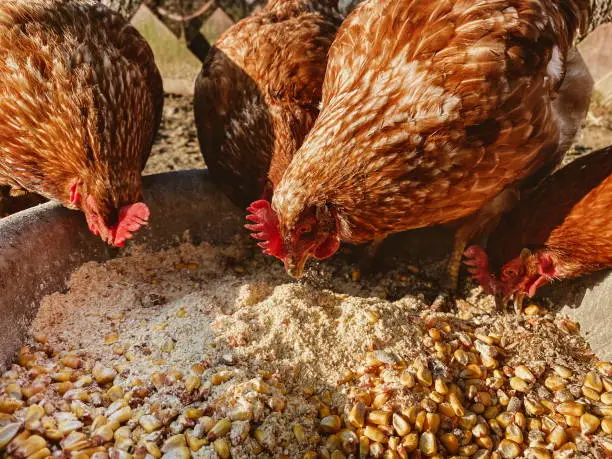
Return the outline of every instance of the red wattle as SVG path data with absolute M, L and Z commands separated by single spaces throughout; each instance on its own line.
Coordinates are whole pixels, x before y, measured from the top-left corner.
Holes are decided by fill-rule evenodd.
M 78 182 L 74 182 L 71 187 L 70 190 L 70 200 L 71 204 L 76 205 L 74 206 L 78 205 L 81 199 L 81 195 L 79 191 L 78 190 Z
M 340 238 L 336 235 L 332 235 L 327 238 L 324 242 L 317 247 L 313 255 L 318 260 L 325 259 L 330 257 L 336 253 L 340 246 Z

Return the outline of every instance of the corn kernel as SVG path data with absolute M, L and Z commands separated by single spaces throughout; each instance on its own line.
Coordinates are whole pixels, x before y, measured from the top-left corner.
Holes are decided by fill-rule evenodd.
M 581 416 L 580 421 L 580 428 L 582 433 L 587 435 L 596 432 L 600 425 L 600 419 L 592 414 L 586 413 Z
M 374 442 L 383 443 L 387 443 L 388 439 L 384 434 L 382 431 L 375 427 L 371 426 L 366 426 L 362 434 Z

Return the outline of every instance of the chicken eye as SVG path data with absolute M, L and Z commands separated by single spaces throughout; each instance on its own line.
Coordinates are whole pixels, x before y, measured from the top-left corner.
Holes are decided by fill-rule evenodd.
M 511 278 L 516 277 L 518 273 L 517 272 L 514 268 L 506 268 L 503 272 L 503 276 L 506 278 Z

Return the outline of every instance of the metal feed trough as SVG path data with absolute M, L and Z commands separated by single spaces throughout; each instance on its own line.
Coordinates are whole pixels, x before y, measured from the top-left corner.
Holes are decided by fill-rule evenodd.
M 71 273 L 85 262 L 106 260 L 117 255 L 119 251 L 107 247 L 100 239 L 90 234 L 82 213 L 68 210 L 55 203 L 47 203 L 0 220 L 0 348 L 0 368 L 9 363 L 24 340 L 30 323 L 36 313 L 40 301 L 44 296 L 64 289 Z M 187 229 L 195 241 L 230 242 L 237 233 L 243 231 L 243 214 L 230 203 L 211 183 L 206 171 L 187 171 L 145 177 L 145 199 L 152 212 L 149 226 L 138 234 L 137 241 L 154 250 L 173 245 Z M 565 284 L 549 291 L 559 305 L 565 305 L 564 311 L 580 320 L 582 331 L 599 357 L 608 360 L 612 358 L 612 328 L 609 324 L 612 292 L 612 274 L 600 273 L 590 278 Z M 433 232 L 429 241 L 426 232 L 419 236 L 421 245 L 429 248 L 440 244 Z

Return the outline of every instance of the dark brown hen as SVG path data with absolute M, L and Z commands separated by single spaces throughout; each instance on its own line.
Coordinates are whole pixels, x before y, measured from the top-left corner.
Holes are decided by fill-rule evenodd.
M 243 207 L 265 194 L 268 198 L 317 117 L 320 103 L 328 51 L 340 22 L 340 17 L 333 0 L 271 0 L 262 10 L 236 24 L 222 35 L 211 50 L 196 83 L 195 92 L 195 114 L 202 154 L 214 180 L 237 205 Z
M 478 246 L 470 247 L 466 252 L 470 268 L 475 279 L 481 283 L 486 291 L 506 297 L 515 296 L 519 305 L 524 295 L 533 296 L 538 288 L 555 280 L 574 278 L 612 267 L 612 147 L 608 147 L 576 160 L 545 179 L 537 188 L 522 199 L 519 205 L 504 217 L 487 242 L 487 253 Z
M 160 122 L 163 103 L 162 81 L 149 46 L 136 30 L 118 14 L 94 1 L 63 0 L 5 0 L 0 5 L 0 184 L 39 194 L 85 213 L 91 231 L 110 244 L 121 246 L 148 218 L 149 210 L 142 201 L 141 171 L 147 159 Z
M 571 140 L 586 109 L 591 89 L 580 58 L 571 48 L 577 29 L 587 21 L 589 2 L 585 0 L 439 0 L 424 2 L 413 0 L 369 0 L 358 6 L 342 25 L 331 48 L 324 85 L 322 108 L 318 119 L 275 190 L 271 204 L 262 202 L 252 218 L 260 222 L 278 220 L 278 230 L 270 231 L 270 225 L 258 227 L 260 237 L 283 249 L 274 254 L 283 259 L 290 274 L 300 275 L 308 257 L 324 258 L 333 254 L 341 241 L 361 243 L 385 237 L 394 232 L 433 225 L 461 221 L 451 262 L 451 283 L 455 284 L 461 255 L 468 239 L 487 229 L 514 201 L 515 190 L 555 167 Z

